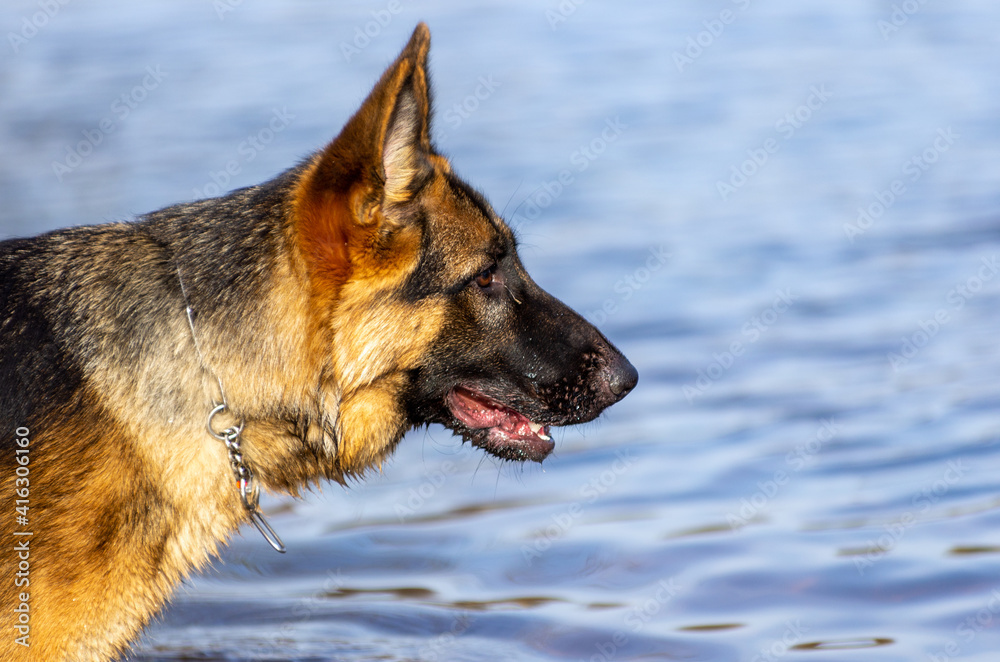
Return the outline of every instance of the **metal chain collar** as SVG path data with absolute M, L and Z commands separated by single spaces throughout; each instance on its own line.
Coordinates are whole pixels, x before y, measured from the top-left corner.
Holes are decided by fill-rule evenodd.
M 287 550 L 280 538 L 267 521 L 258 508 L 259 498 L 259 487 L 250 468 L 245 464 L 240 445 L 240 438 L 243 428 L 243 422 L 216 432 L 212 423 L 215 416 L 227 410 L 228 406 L 224 403 L 215 406 L 211 411 L 207 420 L 207 427 L 210 434 L 215 438 L 223 442 L 227 448 L 230 465 L 238 485 L 242 503 L 250 517 L 251 521 L 269 544 L 278 552 L 283 553 Z
M 259 487 L 255 480 L 251 470 L 244 460 L 240 445 L 240 438 L 244 425 L 242 421 L 234 426 L 217 431 L 213 428 L 213 418 L 228 409 L 225 392 L 221 379 L 216 375 L 222 402 L 214 406 L 207 417 L 207 428 L 210 435 L 224 443 L 227 449 L 231 468 L 237 483 L 242 503 L 254 525 L 272 547 L 280 553 L 285 553 L 286 549 L 280 538 L 269 524 L 259 509 Z M 180 269 L 179 263 L 176 267 L 188 323 L 195 348 L 203 369 L 212 374 L 200 347 L 194 325 L 194 315 Z

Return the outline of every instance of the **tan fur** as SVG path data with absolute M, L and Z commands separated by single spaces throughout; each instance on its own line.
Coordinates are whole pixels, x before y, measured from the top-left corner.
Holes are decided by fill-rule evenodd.
M 143 458 L 120 422 L 107 415 L 83 420 L 74 414 L 64 416 L 64 423 L 31 440 L 33 445 L 56 450 L 34 458 L 36 463 L 46 463 L 46 470 L 32 473 L 31 568 L 31 616 L 34 629 L 31 648 L 14 647 L 9 636 L 2 641 L 4 660 L 27 659 L 39 661 L 109 659 L 149 617 L 190 569 L 202 567 L 216 550 L 216 545 L 241 519 L 235 497 L 225 472 L 204 470 L 206 466 L 219 466 L 218 448 L 194 441 L 198 435 L 162 436 L 163 430 L 150 431 L 176 450 L 167 472 L 149 472 L 140 480 L 131 479 L 138 465 L 152 469 L 159 458 Z M 165 509 L 155 520 L 134 527 L 128 524 L 130 508 L 141 509 L 145 490 L 153 490 Z M 12 491 L 12 480 L 4 480 L 3 490 Z M 4 592 L 4 606 L 13 604 L 9 593 Z M 194 460 L 179 467 L 182 456 Z

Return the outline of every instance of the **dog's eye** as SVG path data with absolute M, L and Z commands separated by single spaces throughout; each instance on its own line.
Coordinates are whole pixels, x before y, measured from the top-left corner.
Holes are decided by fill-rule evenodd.
M 494 282 L 495 272 L 495 265 L 492 265 L 478 274 L 475 278 L 476 284 L 481 288 L 488 288 Z

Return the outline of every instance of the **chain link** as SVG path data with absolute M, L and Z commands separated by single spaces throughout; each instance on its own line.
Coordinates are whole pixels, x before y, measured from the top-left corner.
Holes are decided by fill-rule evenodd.
M 240 435 L 243 429 L 243 422 L 225 429 L 221 432 L 216 432 L 212 425 L 213 417 L 227 409 L 225 390 L 221 379 L 216 375 L 222 402 L 214 407 L 208 415 L 207 426 L 210 435 L 224 442 L 227 448 L 230 465 L 237 483 L 242 503 L 248 513 L 252 523 L 276 551 L 283 553 L 287 550 L 276 532 L 272 529 L 258 508 L 259 496 L 259 488 L 250 469 L 245 462 L 240 447 Z M 177 276 L 185 306 L 185 312 L 193 343 L 203 369 L 211 375 L 210 370 L 198 342 L 194 324 L 194 310 L 190 302 L 179 264 L 176 264 Z
M 212 426 L 213 417 L 227 410 L 227 405 L 223 403 L 213 408 L 208 417 L 207 426 L 210 434 L 224 443 L 227 449 L 230 466 L 239 488 L 242 504 L 249 514 L 252 522 L 255 526 L 276 551 L 284 553 L 285 548 L 283 543 L 260 512 L 258 507 L 259 501 L 259 487 L 250 468 L 245 463 L 240 445 L 240 438 L 243 428 L 242 422 L 218 432 Z

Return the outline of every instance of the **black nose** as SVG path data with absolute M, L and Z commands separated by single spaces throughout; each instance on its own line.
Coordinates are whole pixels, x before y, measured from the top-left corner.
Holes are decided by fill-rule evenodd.
M 618 399 L 622 398 L 636 386 L 638 379 L 638 374 L 636 369 L 623 355 L 618 354 L 615 361 L 607 368 L 608 376 L 607 382 L 610 390 Z

